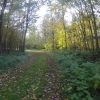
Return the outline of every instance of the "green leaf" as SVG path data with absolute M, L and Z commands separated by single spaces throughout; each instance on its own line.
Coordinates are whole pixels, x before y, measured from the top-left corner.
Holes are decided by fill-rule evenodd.
M 98 79 L 95 79 L 94 81 L 94 85 L 93 86 L 96 91 L 97 87 L 98 89 L 99 83 Z

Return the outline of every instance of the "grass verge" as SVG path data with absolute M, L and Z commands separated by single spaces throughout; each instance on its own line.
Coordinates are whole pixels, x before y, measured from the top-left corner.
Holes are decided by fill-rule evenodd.
M 45 74 L 47 69 L 46 62 L 46 57 L 41 54 L 42 55 L 38 56 L 34 62 L 34 63 L 31 64 L 26 71 L 23 72 L 23 69 L 21 70 L 22 74 L 18 75 L 20 74 L 16 75 L 12 75 L 14 76 L 10 78 L 9 81 L 2 83 L 1 86 L 0 100 L 32 100 L 30 99 L 34 100 L 32 99 L 37 100 L 39 100 L 39 97 L 40 99 L 44 91 L 43 90 L 44 86 L 46 82 L 45 78 Z
M 16 53 L 8 55 L 4 55 L 0 56 L 0 74 L 3 74 L 1 73 L 8 71 L 6 70 L 10 70 L 16 67 L 17 66 L 18 66 L 26 61 L 31 55 L 31 54 L 21 52 L 17 52 L 19 53 Z

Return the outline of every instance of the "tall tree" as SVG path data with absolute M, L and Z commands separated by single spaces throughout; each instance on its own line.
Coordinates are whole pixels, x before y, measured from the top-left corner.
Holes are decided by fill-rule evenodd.
M 4 0 L 3 3 L 1 10 L 0 19 L 0 52 L 2 55 L 2 25 L 4 13 L 7 3 L 7 0 Z

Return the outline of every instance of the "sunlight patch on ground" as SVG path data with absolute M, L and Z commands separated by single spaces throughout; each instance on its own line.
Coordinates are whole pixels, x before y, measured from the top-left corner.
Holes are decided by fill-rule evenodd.
M 31 50 L 33 49 L 28 49 L 24 51 L 27 52 L 45 52 L 45 49 L 39 49 L 41 50 L 35 49 Z

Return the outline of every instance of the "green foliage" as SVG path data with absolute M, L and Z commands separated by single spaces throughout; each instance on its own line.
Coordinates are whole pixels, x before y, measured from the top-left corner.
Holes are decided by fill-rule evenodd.
M 68 96 L 70 100 L 94 100 L 99 100 L 100 96 L 98 96 L 98 99 L 97 98 L 95 99 L 95 97 L 98 93 L 98 91 L 100 84 L 100 64 L 97 60 L 97 62 L 93 62 L 90 58 L 89 54 L 81 52 L 77 51 L 79 52 L 73 52 L 75 53 L 70 52 L 66 52 L 56 53 L 54 55 L 55 58 L 59 63 L 61 67 L 58 69 L 60 69 L 61 79 L 62 82 L 61 87 L 64 93 L 69 95 L 66 96 Z M 91 93 L 91 89 L 93 91 L 97 91 L 95 92 L 95 96 L 94 95 L 93 97 L 94 93 Z M 88 58 L 86 62 L 85 58 Z
M 15 67 L 21 64 L 31 56 L 32 55 L 25 53 L 20 52 L 16 53 L 8 55 L 4 55 L 0 56 L 0 74 L 4 72 L 5 71 L 10 70 Z
M 51 43 L 47 43 L 45 44 L 44 45 L 45 49 L 48 50 L 52 50 L 52 44 Z
M 43 45 L 43 39 L 39 33 L 37 35 L 35 32 L 35 28 L 34 30 L 32 29 L 29 30 L 30 32 L 29 36 L 26 38 L 26 45 L 25 43 L 26 47 L 25 45 L 26 49 L 43 49 L 44 48 Z M 32 26 L 32 28 L 33 28 L 33 27 Z

